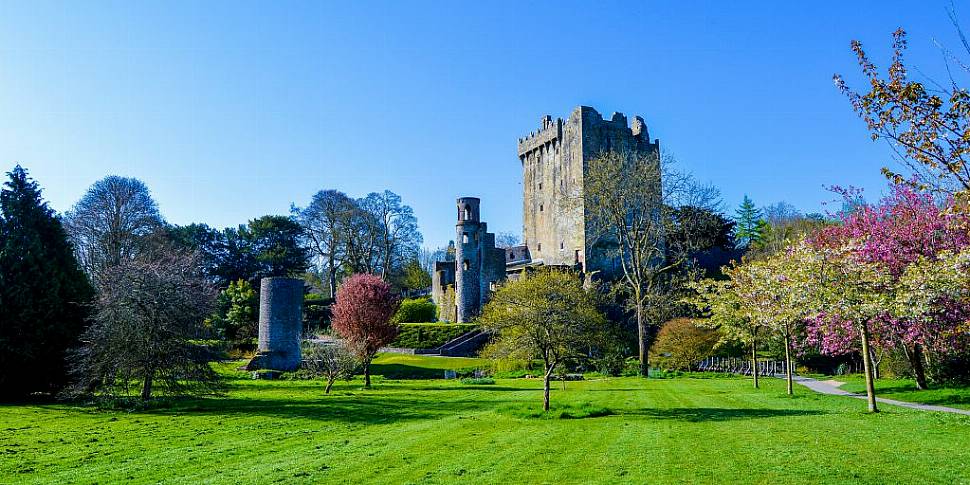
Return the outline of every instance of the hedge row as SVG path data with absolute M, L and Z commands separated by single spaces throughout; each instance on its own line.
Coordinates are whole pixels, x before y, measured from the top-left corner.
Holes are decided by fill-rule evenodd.
M 478 327 L 472 324 L 426 323 L 401 323 L 400 328 L 400 334 L 390 347 L 424 349 L 434 348 Z

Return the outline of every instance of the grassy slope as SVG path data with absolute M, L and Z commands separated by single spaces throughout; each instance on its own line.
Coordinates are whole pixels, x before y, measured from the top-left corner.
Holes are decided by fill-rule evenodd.
M 879 379 L 875 381 L 876 396 L 898 400 L 966 409 L 970 409 L 970 387 L 963 387 L 933 388 L 921 391 L 916 389 L 914 381 L 910 379 Z M 866 393 L 863 375 L 834 376 L 832 379 L 847 383 L 840 388 L 851 392 Z
M 865 415 L 863 402 L 855 399 L 816 395 L 799 388 L 794 398 L 785 397 L 781 380 L 767 380 L 765 388 L 757 392 L 742 378 L 645 380 L 626 378 L 569 383 L 566 391 L 555 385 L 553 403 L 610 407 L 617 415 L 573 420 L 523 419 L 518 411 L 539 406 L 541 382 L 532 380 L 501 380 L 495 386 L 464 386 L 452 380 L 384 381 L 373 391 L 361 391 L 358 382 L 338 385 L 334 395 L 324 396 L 319 381 L 253 381 L 236 372 L 227 397 L 191 400 L 167 409 L 126 413 L 58 405 L 0 406 L 0 482 L 110 483 L 132 478 L 135 482 L 242 483 L 278 481 L 420 483 L 464 481 L 479 483 L 698 482 L 818 483 L 823 482 L 882 483 L 969 483 L 970 475 L 970 417 L 912 411 L 886 405 L 880 415 Z M 459 365 L 440 361 L 409 358 L 410 365 Z

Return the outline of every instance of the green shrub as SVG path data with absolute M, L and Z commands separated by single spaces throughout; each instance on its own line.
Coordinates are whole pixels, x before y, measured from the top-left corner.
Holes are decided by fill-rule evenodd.
M 424 349 L 429 349 L 437 347 L 459 336 L 476 328 L 475 324 L 452 324 L 430 323 L 401 323 L 400 332 L 396 340 L 389 345 L 390 347 Z
M 691 371 L 703 359 L 712 355 L 714 347 L 717 343 L 719 338 L 715 331 L 697 326 L 692 320 L 684 318 L 677 318 L 666 323 L 661 328 L 650 350 L 650 360 L 660 368 L 666 370 L 676 370 Z
M 393 323 L 428 323 L 435 322 L 437 318 L 437 306 L 431 301 L 425 298 L 419 298 L 415 299 L 406 299 L 402 301 L 399 309 L 392 319 Z

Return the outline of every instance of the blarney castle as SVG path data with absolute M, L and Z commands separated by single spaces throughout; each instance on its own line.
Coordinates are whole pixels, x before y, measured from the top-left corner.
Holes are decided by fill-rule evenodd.
M 441 321 L 468 322 L 478 315 L 496 284 L 537 266 L 553 266 L 574 268 L 583 273 L 617 274 L 619 264 L 589 232 L 589 216 L 583 206 L 582 189 L 588 161 L 607 151 L 626 151 L 642 156 L 659 156 L 659 141 L 651 140 L 644 120 L 636 115 L 630 123 L 622 113 L 614 113 L 608 120 L 591 107 L 581 106 L 574 109 L 566 119 L 543 116 L 538 130 L 518 140 L 518 155 L 523 171 L 523 245 L 503 249 L 495 247 L 495 236 L 487 231 L 487 224 L 481 220 L 481 200 L 473 197 L 462 197 L 457 200 L 456 241 L 453 258 L 435 263 L 432 296 L 438 307 Z

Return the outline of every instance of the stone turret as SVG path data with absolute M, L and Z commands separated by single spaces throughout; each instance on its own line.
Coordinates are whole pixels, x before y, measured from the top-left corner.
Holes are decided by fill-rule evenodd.
M 468 322 L 480 311 L 481 297 L 481 283 L 482 241 L 484 233 L 483 224 L 480 220 L 480 199 L 472 197 L 464 197 L 457 200 L 458 214 L 458 221 L 456 225 L 457 240 L 456 247 L 456 298 L 457 314 L 456 318 L 458 322 Z

